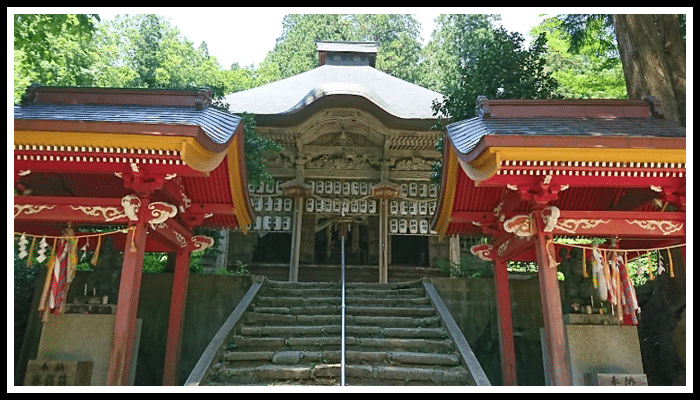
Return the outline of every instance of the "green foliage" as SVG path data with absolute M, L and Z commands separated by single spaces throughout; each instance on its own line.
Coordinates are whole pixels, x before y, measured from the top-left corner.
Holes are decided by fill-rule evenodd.
M 603 20 L 591 20 L 595 23 L 589 26 L 587 35 L 593 36 L 592 27 L 596 26 L 598 30 L 598 36 L 602 37 L 602 44 L 590 38 L 585 40 L 581 38 L 582 32 L 574 38 L 566 27 L 560 16 L 546 19 L 538 26 L 532 29 L 531 34 L 536 35 L 546 32 L 549 51 L 545 54 L 546 68 L 559 83 L 556 94 L 565 98 L 627 98 L 627 90 L 621 62 L 613 43 L 611 48 L 610 42 L 614 39 L 608 29 L 601 25 Z M 570 51 L 575 41 L 576 52 Z
M 476 97 L 483 95 L 491 99 L 537 99 L 554 97 L 557 82 L 545 69 L 546 38 L 541 34 L 528 49 L 523 47 L 524 38 L 518 33 L 511 33 L 502 28 L 496 28 L 487 33 L 479 43 L 472 43 L 469 48 L 459 49 L 456 70 L 458 75 L 454 86 L 446 88 L 444 100 L 433 108 L 436 115 L 456 121 L 475 116 Z
M 263 137 L 256 133 L 256 123 L 253 114 L 243 113 L 239 115 L 243 119 L 245 134 L 245 151 L 246 157 L 247 179 L 249 184 L 256 185 L 263 182 L 267 183 L 272 182 L 272 177 L 265 166 L 263 156 L 273 153 L 279 153 L 284 150 L 280 145 L 273 141 Z
M 272 51 L 269 52 L 261 66 L 271 76 L 278 72 L 277 79 L 283 79 L 312 69 L 318 66 L 318 56 L 314 41 L 374 41 L 379 43 L 380 50 L 376 62 L 376 68 L 399 78 L 417 84 L 421 79 L 420 64 L 420 39 L 419 23 L 409 14 L 293 14 L 283 17 L 283 31 Z
M 98 16 L 90 14 L 16 14 L 14 18 L 14 103 L 18 103 L 26 87 L 33 82 L 50 82 L 55 85 L 89 86 L 95 84 L 97 72 L 92 63 L 91 41 L 95 30 L 95 22 L 100 20 Z
M 444 52 L 434 62 L 441 72 L 437 76 L 441 76 L 445 83 L 441 86 L 444 99 L 433 103 L 433 111 L 440 121 L 437 127 L 441 128 L 446 121 L 459 121 L 475 116 L 476 97 L 484 95 L 490 99 L 537 99 L 559 97 L 556 93 L 557 82 L 547 70 L 545 56 L 547 50 L 545 34 L 539 35 L 528 48 L 524 48 L 524 38 L 518 33 L 511 33 L 501 27 L 494 29 L 491 25 L 491 18 L 483 15 L 449 15 L 438 19 L 438 24 L 433 40 L 434 45 L 440 48 L 437 53 Z M 435 163 L 431 177 L 435 182 L 439 182 L 442 169 L 441 163 Z M 436 150 L 442 152 L 443 146 L 442 137 L 436 144 Z

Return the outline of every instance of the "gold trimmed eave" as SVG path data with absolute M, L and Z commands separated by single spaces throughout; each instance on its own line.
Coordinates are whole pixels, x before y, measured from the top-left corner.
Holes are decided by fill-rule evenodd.
M 153 134 L 145 135 L 140 134 L 68 131 L 63 132 L 28 130 L 14 130 L 14 142 L 15 146 L 31 147 L 40 150 L 70 151 L 78 153 L 86 151 L 105 154 L 124 155 L 137 153 L 139 155 L 157 154 L 165 152 L 179 154 L 181 161 L 193 169 L 205 173 L 210 172 L 219 165 L 228 151 L 228 147 L 216 152 L 206 149 L 195 137 Z
M 141 162 L 156 159 L 165 164 L 164 158 L 179 161 L 188 168 L 203 173 L 207 176 L 226 160 L 225 168 L 229 186 L 229 199 L 238 227 L 245 233 L 255 216 L 249 199 L 244 153 L 243 124 L 239 124 L 227 145 L 217 152 L 205 148 L 197 138 L 191 135 L 115 133 L 80 131 L 49 131 L 25 129 L 14 131 L 15 151 L 36 153 L 33 159 L 48 158 L 40 154 L 73 154 L 78 158 L 86 155 L 96 163 L 100 163 L 100 159 L 108 160 L 104 167 L 108 169 L 112 162 L 123 163 L 132 159 Z M 20 126 L 30 128 L 32 120 L 25 120 Z M 60 159 L 69 157 L 49 156 L 58 163 Z M 101 171 L 105 168 L 94 168 Z
M 470 152 L 466 154 L 460 153 L 449 139 L 449 146 L 454 153 L 460 165 L 470 179 L 476 182 L 484 181 L 496 175 L 503 165 L 514 162 L 577 163 L 645 163 L 686 164 L 685 138 L 651 138 L 647 137 L 607 138 L 596 137 L 576 138 L 562 136 L 554 137 L 527 137 L 527 147 L 521 137 L 500 135 L 483 137 L 478 145 Z

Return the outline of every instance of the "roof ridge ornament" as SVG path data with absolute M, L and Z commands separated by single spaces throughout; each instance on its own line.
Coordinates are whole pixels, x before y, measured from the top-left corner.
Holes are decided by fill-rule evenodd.
M 665 114 L 661 105 L 661 103 L 658 99 L 651 95 L 647 95 L 643 99 L 649 103 L 650 112 L 653 117 L 657 119 L 665 119 Z
M 476 117 L 483 119 L 490 119 L 491 111 L 489 105 L 489 99 L 485 96 L 481 95 L 476 98 L 476 106 L 475 111 Z

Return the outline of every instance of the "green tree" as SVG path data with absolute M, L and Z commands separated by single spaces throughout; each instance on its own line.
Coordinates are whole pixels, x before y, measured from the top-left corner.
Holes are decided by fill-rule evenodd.
M 14 19 L 14 102 L 18 103 L 27 86 L 34 82 L 51 82 L 56 85 L 89 86 L 94 85 L 97 72 L 91 63 L 90 45 L 99 17 L 93 14 L 15 14 Z
M 594 44 L 603 49 L 613 48 L 618 51 L 624 73 L 628 99 L 640 99 L 650 95 L 661 102 L 666 118 L 685 126 L 686 112 L 686 76 L 685 33 L 686 19 L 684 14 L 573 14 L 556 16 L 570 35 L 570 51 L 577 52 L 586 44 Z
M 548 18 L 530 31 L 531 35 L 536 36 L 542 33 L 546 33 L 548 50 L 544 57 L 546 61 L 546 68 L 558 82 L 558 88 L 554 91 L 558 95 L 565 98 L 625 98 L 627 94 L 622 66 L 615 47 L 609 45 L 611 38 L 609 31 L 602 42 L 595 42 L 581 41 L 576 53 L 569 52 L 570 44 L 574 39 L 562 26 L 562 22 L 557 18 Z
M 489 28 L 490 23 L 482 16 L 460 15 L 444 19 L 438 29 L 447 31 L 437 33 L 445 39 L 445 46 L 457 49 L 457 56 L 443 59 L 445 76 L 456 76 L 455 81 L 445 85 L 443 100 L 434 102 L 433 107 L 435 115 L 440 119 L 437 128 L 441 128 L 445 121 L 458 121 L 475 116 L 476 97 L 483 95 L 491 99 L 536 99 L 556 97 L 557 82 L 545 68 L 546 38 L 544 34 L 539 35 L 528 48 L 523 47 L 524 39 L 519 33 L 511 33 L 503 28 Z M 433 166 L 433 179 L 439 181 L 442 164 L 436 162 Z M 436 144 L 436 150 L 443 151 L 443 140 L 442 136 Z
M 436 25 L 428 43 L 423 50 L 424 58 L 423 64 L 425 72 L 422 83 L 426 87 L 437 92 L 444 93 L 455 91 L 460 74 L 459 68 L 464 62 L 468 62 L 470 58 L 463 56 L 476 47 L 474 46 L 490 37 L 494 22 L 498 20 L 499 16 L 480 14 L 471 15 L 461 14 L 441 14 L 435 20 Z
M 312 69 L 318 66 L 318 55 L 314 41 L 378 41 L 380 49 L 376 62 L 376 68 L 391 75 L 417 84 L 421 78 L 420 59 L 419 24 L 412 15 L 400 14 L 309 14 L 305 15 L 293 14 L 284 16 L 282 34 L 277 39 L 275 47 L 267 55 L 260 68 L 266 70 L 269 77 L 271 72 L 280 72 L 276 79 L 283 79 Z

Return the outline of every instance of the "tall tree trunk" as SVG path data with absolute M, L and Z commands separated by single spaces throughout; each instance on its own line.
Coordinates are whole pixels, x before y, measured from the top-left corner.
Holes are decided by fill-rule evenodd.
M 659 32 L 661 41 L 671 73 L 671 84 L 673 88 L 678 105 L 681 125 L 685 126 L 686 88 L 686 47 L 681 34 L 678 14 L 663 14 L 654 16 L 657 28 Z
M 629 99 L 640 99 L 650 95 L 660 101 L 665 118 L 680 124 L 685 124 L 684 112 L 680 111 L 682 103 L 684 110 L 685 98 L 685 51 L 679 31 L 675 33 L 670 27 L 673 21 L 671 17 L 665 16 L 658 16 L 662 26 L 663 33 L 660 32 L 655 21 L 655 16 L 650 14 L 620 14 L 612 16 L 627 86 L 628 95 Z M 673 47 L 674 60 L 669 62 L 665 49 L 671 50 Z M 676 92 L 673 84 L 674 78 L 683 89 Z M 678 68 L 678 64 L 683 64 L 682 70 L 673 71 L 673 67 Z M 682 47 L 682 52 L 675 48 L 678 42 Z M 676 28 L 678 30 L 678 18 L 674 15 Z M 662 43 L 662 36 L 666 40 L 667 46 Z

